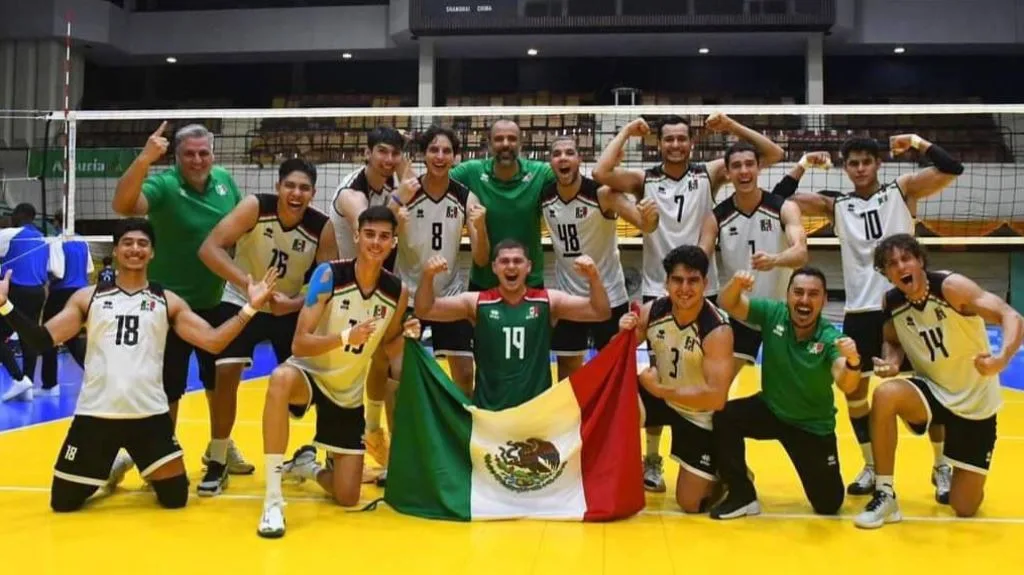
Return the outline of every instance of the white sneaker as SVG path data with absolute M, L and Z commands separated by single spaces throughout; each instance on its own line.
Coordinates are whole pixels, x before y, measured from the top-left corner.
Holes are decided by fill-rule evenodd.
M 265 502 L 263 511 L 257 531 L 258 536 L 265 538 L 280 538 L 284 536 L 286 528 L 286 524 L 283 509 L 286 504 L 282 501 L 270 501 Z
M 943 504 L 949 504 L 949 498 L 951 487 L 951 481 L 952 469 L 950 465 L 944 463 L 937 466 L 933 467 L 931 479 L 932 483 L 935 487 L 935 498 L 938 503 Z
M 895 495 L 881 490 L 876 490 L 872 499 L 866 506 L 864 511 L 854 517 L 854 523 L 857 527 L 865 529 L 873 529 L 878 528 L 887 523 L 895 523 L 902 520 L 902 516 Z
M 252 475 L 255 471 L 255 465 L 245 460 L 233 440 L 230 440 L 228 447 L 226 459 L 226 465 L 228 473 L 232 475 Z M 203 465 L 208 466 L 210 459 L 210 447 L 209 443 L 207 448 L 201 459 Z
M 666 491 L 666 486 L 663 474 L 663 458 L 659 455 L 646 455 L 642 464 L 644 468 L 643 477 L 644 488 L 648 491 L 661 493 Z
M 873 465 L 866 465 L 856 477 L 853 482 L 847 486 L 847 494 L 852 495 L 867 495 L 875 492 L 876 474 Z
M 306 445 L 301 447 L 293 453 L 293 458 L 282 463 L 282 478 L 294 480 L 300 483 L 308 479 L 315 479 L 317 474 L 322 468 L 316 460 L 317 455 L 315 446 L 310 445 Z
M 60 387 L 61 386 L 57 385 L 53 387 L 48 389 L 42 388 L 38 390 L 33 390 L 33 395 L 37 397 L 60 397 Z
M 24 401 L 31 401 L 33 398 L 33 382 L 26 375 L 20 380 L 11 382 L 11 387 L 0 397 L 0 401 L 6 402 L 17 399 Z
M 126 474 L 135 465 L 129 454 L 123 451 L 119 451 L 112 466 L 110 475 L 105 486 L 107 490 L 113 490 L 123 481 Z

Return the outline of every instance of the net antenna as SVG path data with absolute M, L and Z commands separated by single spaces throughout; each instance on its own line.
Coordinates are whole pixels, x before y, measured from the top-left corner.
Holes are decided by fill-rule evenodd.
M 65 127 L 63 141 L 63 178 L 62 219 L 61 226 L 63 236 L 68 237 L 74 233 L 74 208 L 73 197 L 71 193 L 75 176 L 75 162 L 72 156 L 74 147 L 72 141 L 72 133 L 70 121 L 70 84 L 72 61 L 71 56 L 73 11 L 67 10 L 65 17 L 65 52 L 63 94 L 63 122 Z M 43 207 L 43 213 L 45 218 L 46 203 L 44 196 Z

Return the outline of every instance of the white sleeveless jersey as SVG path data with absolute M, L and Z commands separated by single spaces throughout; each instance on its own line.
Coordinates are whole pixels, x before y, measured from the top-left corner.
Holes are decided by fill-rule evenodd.
M 600 186 L 596 181 L 582 176 L 580 187 L 575 197 L 568 202 L 563 201 L 558 192 L 556 183 L 549 184 L 542 192 L 542 212 L 551 235 L 555 256 L 555 277 L 557 289 L 575 295 L 588 297 L 590 292 L 588 280 L 573 270 L 574 259 L 582 255 L 589 255 L 594 261 L 613 308 L 626 303 L 628 298 L 618 245 L 615 217 L 608 217 L 601 209 L 597 193 Z
M 873 267 L 873 252 L 876 245 L 884 238 L 898 233 L 915 234 L 914 220 L 898 184 L 894 181 L 883 186 L 867 199 L 851 194 L 835 198 L 833 219 L 835 234 L 839 239 L 846 299 L 845 312 L 875 311 L 880 309 L 883 295 L 894 287 Z
M 751 258 L 756 251 L 763 251 L 770 254 L 777 254 L 791 247 L 780 216 L 785 199 L 777 195 L 763 191 L 761 202 L 751 214 L 745 214 L 735 205 L 735 196 L 731 196 L 713 208 L 718 226 L 718 244 L 722 260 L 724 277 L 731 278 L 739 270 L 753 271 L 755 282 L 751 297 L 784 300 L 789 279 L 792 273 L 791 268 L 779 267 L 769 271 L 754 271 L 751 265 Z M 760 332 L 759 327 L 743 322 L 747 326 Z
M 403 283 L 409 287 L 410 294 L 414 294 L 422 274 L 423 266 L 429 258 L 435 255 L 443 256 L 448 262 L 449 270 L 434 277 L 434 292 L 436 297 L 453 296 L 466 290 L 467 280 L 457 264 L 463 232 L 466 222 L 466 208 L 469 192 L 467 188 L 451 178 L 445 195 L 437 201 L 425 193 L 421 177 L 421 188 L 406 207 L 410 216 L 398 240 L 397 269 Z
M 655 232 L 643 235 L 643 296 L 660 297 L 666 295 L 665 285 L 666 276 L 662 263 L 665 256 L 673 249 L 683 244 L 698 245 L 704 216 L 713 208 L 713 198 L 710 178 L 705 163 L 690 163 L 688 170 L 681 179 L 675 180 L 664 174 L 661 164 L 645 171 L 643 198 L 653 198 L 658 208 L 659 224 Z M 705 294 L 709 296 L 718 294 L 719 284 L 716 260 L 712 257 L 710 261 Z
M 337 334 L 371 318 L 379 320 L 373 335 L 362 346 L 346 345 L 316 356 L 308 357 L 292 356 L 286 361 L 312 375 L 312 380 L 328 398 L 341 407 L 354 408 L 363 405 L 364 385 L 371 359 L 378 347 L 396 310 L 401 294 L 401 283 L 398 277 L 383 269 L 376 286 L 370 294 L 364 296 L 355 280 L 355 260 L 343 260 L 330 263 L 333 276 L 333 293 L 327 303 L 321 319 L 314 332 L 319 335 Z
M 152 283 L 147 287 L 131 295 L 112 284 L 97 286 L 89 306 L 85 324 L 87 337 L 83 379 L 75 414 L 106 418 L 138 419 L 168 412 L 168 402 L 163 384 L 164 347 L 170 325 L 167 302 L 162 287 Z
M 355 232 L 344 215 L 338 211 L 337 199 L 342 191 L 346 189 L 352 189 L 365 195 L 368 203 L 367 207 L 388 205 L 391 195 L 395 188 L 392 186 L 392 182 L 387 182 L 381 190 L 373 190 L 370 186 L 365 173 L 365 168 L 361 168 L 344 177 L 333 195 L 329 215 L 335 231 L 340 259 L 352 259 L 358 256 L 354 240 Z
M 653 301 L 648 318 L 647 339 L 653 351 L 653 360 L 658 372 L 660 386 L 676 389 L 705 384 L 703 368 L 703 339 L 713 330 L 723 325 L 728 325 L 728 317 L 707 299 L 694 322 L 684 326 L 679 326 L 672 314 L 672 305 L 669 297 L 662 297 Z M 669 406 L 694 424 L 708 430 L 712 429 L 713 411 L 697 410 L 665 400 Z
M 300 223 L 292 228 L 284 228 L 277 215 L 278 196 L 273 194 L 256 194 L 259 204 L 259 216 L 256 225 L 236 241 L 234 263 L 257 282 L 271 268 L 277 268 L 278 274 L 274 290 L 290 297 L 297 296 L 305 283 L 307 275 L 316 264 L 316 255 L 322 230 L 327 222 L 327 216 L 312 207 L 307 208 Z M 247 295 L 231 283 L 226 282 L 222 300 L 242 307 L 248 302 Z M 269 304 L 259 311 L 269 312 Z
M 892 322 L 900 343 L 916 374 L 922 377 L 937 400 L 950 411 L 964 418 L 973 420 L 986 419 L 1000 410 L 1002 402 L 998 375 L 982 376 L 974 367 L 974 357 L 979 354 L 992 354 L 984 320 L 980 316 L 964 316 L 946 301 L 942 292 L 942 284 L 951 272 L 930 272 L 926 275 L 930 290 L 926 301 L 920 305 L 911 304 L 902 292 L 895 287 L 886 293 L 883 314 Z

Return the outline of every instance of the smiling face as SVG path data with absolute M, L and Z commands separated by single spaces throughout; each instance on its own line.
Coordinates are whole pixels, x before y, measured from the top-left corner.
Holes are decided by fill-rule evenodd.
M 516 162 L 520 151 L 520 129 L 513 121 L 503 120 L 495 123 L 490 132 L 490 152 L 495 161 L 503 165 L 510 165 Z
M 114 256 L 120 271 L 135 271 L 144 272 L 153 256 L 154 252 L 150 238 L 142 231 L 134 230 L 123 233 L 113 250 Z
M 454 153 L 453 144 L 445 134 L 438 134 L 427 146 L 424 156 L 425 165 L 430 176 L 440 178 L 447 177 L 454 161 Z
M 706 277 L 701 274 L 699 270 L 692 269 L 680 264 L 675 266 L 666 279 L 666 289 L 674 310 L 682 312 L 689 311 L 702 305 L 706 286 Z
M 394 146 L 384 143 L 378 143 L 373 148 L 368 151 L 368 166 L 376 173 L 385 178 L 390 178 L 395 174 L 396 167 L 400 160 L 402 153 L 400 149 Z
M 315 188 L 308 174 L 301 171 L 293 171 L 282 180 L 277 183 L 276 188 L 278 195 L 278 213 L 283 216 L 287 215 L 289 219 L 297 220 L 301 218 L 315 194 Z
M 689 127 L 685 124 L 670 124 L 662 126 L 659 141 L 659 149 L 663 163 L 670 164 L 679 164 L 688 162 L 691 154 L 692 144 Z
M 797 328 L 808 328 L 814 326 L 819 318 L 826 301 L 825 287 L 820 278 L 806 274 L 793 275 L 791 283 L 787 292 L 787 302 L 792 322 Z
M 211 140 L 206 137 L 185 138 L 179 145 L 176 151 L 176 160 L 180 171 L 185 180 L 198 191 L 202 191 L 214 163 L 214 157 Z
M 507 292 L 517 292 L 524 288 L 526 279 L 532 268 L 532 264 L 523 249 L 516 247 L 499 250 L 492 264 L 492 270 L 498 278 L 500 287 Z
M 899 247 L 895 247 L 887 253 L 885 260 L 884 274 L 890 283 L 911 299 L 918 300 L 922 299 L 928 290 L 928 284 L 925 266 L 923 261 L 910 252 Z
M 759 164 L 756 155 L 753 151 L 741 151 L 731 154 L 728 159 L 727 170 L 727 175 L 730 181 L 733 185 L 737 194 L 747 194 L 755 192 L 758 187 Z
M 556 141 L 551 148 L 550 163 L 552 169 L 555 174 L 559 184 L 564 185 L 569 185 L 575 182 L 579 175 L 580 160 L 575 141 L 567 138 Z
M 360 258 L 382 266 L 396 244 L 395 230 L 392 223 L 385 221 L 367 221 L 361 225 L 356 234 L 355 240 Z

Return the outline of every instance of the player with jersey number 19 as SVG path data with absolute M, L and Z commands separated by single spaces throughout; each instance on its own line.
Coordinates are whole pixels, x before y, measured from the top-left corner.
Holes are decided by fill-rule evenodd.
M 24 344 L 43 352 L 78 334 L 84 325 L 87 339 L 83 381 L 74 416 L 57 460 L 51 494 L 51 507 L 58 512 L 77 511 L 99 487 L 114 487 L 124 475 L 112 473 L 112 465 L 119 450 L 125 448 L 152 487 L 162 507 L 182 508 L 188 500 L 188 484 L 181 449 L 175 440 L 168 400 L 162 381 L 166 334 L 172 330 L 187 343 L 216 354 L 239 334 L 258 309 L 270 298 L 277 270 L 269 270 L 261 282 L 247 281 L 249 302 L 236 315 L 214 329 L 173 292 L 147 280 L 147 269 L 155 248 L 155 235 L 148 219 L 130 218 L 119 221 L 114 233 L 114 254 L 119 270 L 115 283 L 82 288 L 73 294 L 61 312 L 41 326 L 11 305 L 7 298 L 10 271 L 0 283 L 0 314 L 18 333 Z
M 526 283 L 531 270 L 527 247 L 513 239 L 500 241 L 494 249 L 492 272 L 500 280 L 497 288 L 481 292 L 470 291 L 451 297 L 435 298 L 431 281 L 434 276 L 447 270 L 449 263 L 440 256 L 433 256 L 424 268 L 422 282 L 415 299 L 415 312 L 418 317 L 431 321 L 451 321 L 468 320 L 474 324 L 474 354 L 476 372 L 473 402 L 479 408 L 496 411 L 522 405 L 551 387 L 550 353 L 552 328 L 558 321 L 595 322 L 606 321 L 611 313 L 608 297 L 597 267 L 589 256 L 578 256 L 575 265 L 575 272 L 588 279 L 590 298 L 567 294 L 559 290 L 528 288 Z
M 403 328 L 410 337 L 418 338 L 419 322 L 414 318 L 404 322 L 409 293 L 397 277 L 382 267 L 394 248 L 397 221 L 392 211 L 383 206 L 373 206 L 362 212 L 358 218 L 357 258 L 323 263 L 314 271 L 304 305 L 299 315 L 290 358 L 271 373 L 263 415 L 264 448 L 266 465 L 266 495 L 257 534 L 266 538 L 280 538 L 285 534 L 284 504 L 281 482 L 284 475 L 317 482 L 339 505 L 350 506 L 358 502 L 366 447 L 363 397 L 371 363 L 376 355 L 387 365 L 387 356 L 401 354 Z M 314 444 L 326 450 L 333 463 L 324 468 L 316 460 L 316 447 L 310 445 L 299 448 L 290 461 L 283 461 L 289 434 L 288 416 L 301 417 L 315 404 L 317 412 Z
M 216 388 L 214 392 L 211 439 L 206 472 L 197 489 L 200 496 L 215 496 L 225 488 L 228 480 L 227 451 L 237 409 L 237 392 L 243 369 L 251 365 L 256 346 L 265 340 L 271 343 L 278 363 L 283 363 L 291 354 L 291 345 L 303 299 L 302 288 L 316 264 L 338 258 L 333 227 L 327 216 L 309 205 L 316 192 L 317 171 L 315 167 L 302 159 L 292 158 L 280 164 L 276 194 L 257 194 L 248 196 L 219 223 L 202 245 L 199 255 L 209 268 L 227 282 L 218 312 L 221 317 L 231 317 L 243 305 L 246 276 L 261 274 L 273 267 L 278 273 L 276 288 L 268 305 L 261 309 L 242 333 L 216 360 Z
M 874 251 L 874 265 L 895 287 L 885 294 L 883 303 L 884 325 L 883 356 L 873 358 L 876 373 L 882 377 L 895 376 L 905 354 L 915 373 L 908 379 L 889 379 L 876 388 L 872 397 L 871 432 L 877 479 L 874 497 L 854 520 L 856 527 L 873 528 L 902 520 L 893 484 L 898 418 L 903 420 L 914 434 L 923 434 L 930 424 L 943 424 L 946 434 L 944 457 L 954 467 L 948 501 L 959 518 L 975 515 L 984 497 L 984 487 L 996 442 L 997 414 L 1002 406 L 999 376 L 1017 353 L 1024 338 L 1024 319 L 1009 304 L 961 274 L 928 271 L 926 253 L 920 244 L 909 234 L 897 234 L 884 239 Z M 1003 346 L 998 354 L 993 354 L 985 324 L 1001 325 Z
M 854 192 L 833 198 L 820 193 L 796 193 L 791 198 L 800 205 L 803 216 L 829 217 L 839 241 L 846 299 L 842 331 L 856 342 L 861 358 L 877 357 L 881 354 L 883 315 L 881 309 L 882 296 L 893 286 L 873 269 L 873 253 L 876 245 L 887 236 L 902 233 L 914 235 L 917 202 L 945 190 L 964 170 L 963 165 L 938 146 L 912 133 L 890 137 L 890 151 L 894 157 L 905 153 L 912 147 L 934 165 L 899 177 L 890 182 L 880 183 L 878 177 L 883 149 L 874 139 L 859 137 L 849 139 L 842 144 L 840 152 L 844 170 L 854 187 Z M 872 367 L 866 360 L 862 365 L 862 377 L 856 391 L 846 395 L 851 423 L 865 459 L 865 467 L 847 488 L 850 495 L 868 495 L 875 491 L 875 473 L 870 436 L 868 391 Z M 942 431 L 939 427 L 930 430 L 935 458 L 931 474 L 937 497 L 947 498 L 950 487 L 950 466 L 943 460 Z

